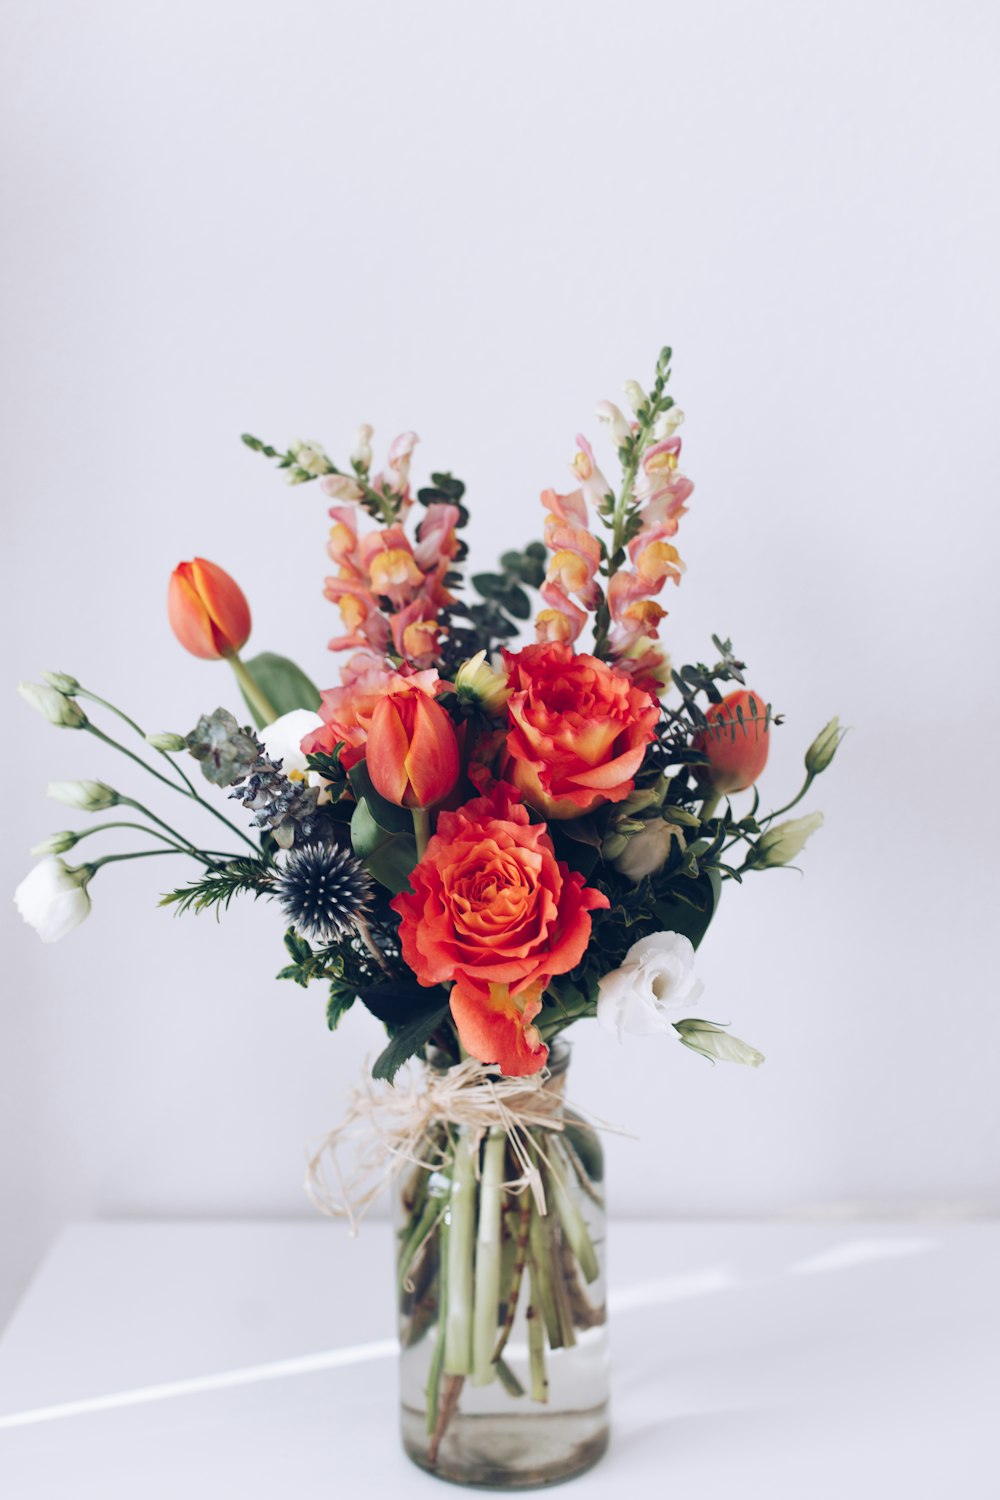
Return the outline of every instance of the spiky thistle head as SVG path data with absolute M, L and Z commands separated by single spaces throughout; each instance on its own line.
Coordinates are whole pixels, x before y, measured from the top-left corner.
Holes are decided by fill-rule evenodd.
M 328 844 L 308 844 L 291 850 L 276 885 L 278 899 L 290 921 L 305 934 L 325 943 L 340 941 L 354 930 L 357 918 L 364 915 L 372 900 L 372 880 L 361 861 L 349 849 Z

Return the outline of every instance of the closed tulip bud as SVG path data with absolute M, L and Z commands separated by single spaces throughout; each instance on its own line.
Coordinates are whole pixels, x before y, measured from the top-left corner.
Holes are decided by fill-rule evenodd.
M 50 783 L 47 789 L 47 794 L 50 798 L 70 807 L 85 811 L 99 811 L 116 805 L 119 801 L 119 795 L 116 791 L 100 781 L 88 780 L 79 781 L 59 781 Z
M 41 674 L 46 683 L 65 696 L 72 696 L 80 690 L 80 683 L 71 675 L 58 672 L 50 672 L 46 671 Z
M 64 853 L 73 848 L 78 841 L 80 836 L 75 832 L 66 830 L 52 835 L 31 848 L 30 853 L 35 856 L 52 855 Z
M 157 750 L 169 753 L 178 753 L 186 749 L 186 742 L 183 736 L 169 732 L 155 732 L 146 734 L 146 741 Z
M 801 852 L 809 838 L 823 823 L 823 813 L 816 812 L 799 818 L 788 820 L 765 831 L 755 845 L 749 862 L 760 868 L 777 867 L 789 864 Z
M 389 802 L 412 809 L 430 807 L 443 799 L 453 788 L 459 775 L 459 756 L 454 724 L 444 708 L 429 694 L 416 686 L 388 694 L 379 701 L 371 717 L 366 749 L 367 769 L 376 791 Z
M 729 1033 L 726 1029 L 709 1022 L 697 1019 L 685 1019 L 674 1024 L 681 1040 L 688 1047 L 713 1061 L 718 1060 L 733 1062 L 756 1068 L 764 1062 L 764 1055 L 758 1050 Z
M 769 746 L 768 708 L 763 700 L 753 691 L 739 690 L 728 695 L 718 704 L 711 705 L 707 712 L 708 727 L 700 731 L 693 740 L 693 747 L 706 757 L 707 764 L 698 767 L 698 775 L 710 782 L 715 792 L 724 795 L 745 790 L 757 781 L 767 761 Z
M 455 680 L 456 693 L 460 702 L 470 706 L 477 706 L 490 717 L 499 717 L 503 714 L 511 691 L 506 672 L 495 669 L 486 659 L 486 653 L 483 649 L 459 667 Z
M 52 724 L 60 727 L 83 728 L 88 722 L 86 715 L 76 702 L 51 686 L 22 681 L 18 686 L 18 691 L 24 700 L 39 712 Z
M 246 598 L 236 582 L 222 568 L 204 559 L 196 558 L 191 562 L 181 562 L 171 574 L 168 592 L 168 616 L 171 627 L 180 644 L 194 656 L 204 659 L 219 659 L 235 655 L 246 642 L 251 630 L 251 614 Z
M 808 772 L 814 776 L 820 774 L 831 764 L 844 733 L 839 726 L 839 719 L 836 715 L 820 732 L 807 751 L 805 757 L 805 765 Z

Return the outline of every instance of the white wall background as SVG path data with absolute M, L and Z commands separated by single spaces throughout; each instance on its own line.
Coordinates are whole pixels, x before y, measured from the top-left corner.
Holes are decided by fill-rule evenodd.
M 2 12 L 5 588 L 4 653 L 10 685 L 49 666 L 71 671 L 151 725 L 180 729 L 233 693 L 224 668 L 185 657 L 168 634 L 162 599 L 170 567 L 198 551 L 231 569 L 253 600 L 256 647 L 284 650 L 329 684 L 334 611 L 321 597 L 327 519 L 316 489 L 289 490 L 236 440 L 245 428 L 279 441 L 313 435 L 343 454 L 358 420 L 420 431 L 419 472 L 450 466 L 469 482 L 478 560 L 540 532 L 539 489 L 564 484 L 575 432 L 670 340 L 695 498 L 680 541 L 690 569 L 665 632 L 678 660 L 706 653 L 710 631 L 732 632 L 757 689 L 787 713 L 763 788 L 774 805 L 795 782 L 802 749 L 834 710 L 853 730 L 814 800 L 829 820 L 804 857 L 808 878 L 776 873 L 729 893 L 701 960 L 710 1011 L 767 1052 L 761 1073 L 715 1068 L 665 1042 L 626 1047 L 579 1027 L 573 1096 L 641 1137 L 609 1144 L 618 1213 L 761 1213 L 842 1209 L 986 1211 L 997 1206 L 997 1022 L 993 970 L 996 714 L 997 76 L 1000 12 L 990 3 L 427 4 L 7 0 Z M 60 1223 L 89 1215 L 310 1214 L 300 1190 L 304 1146 L 333 1122 L 379 1031 L 362 1013 L 327 1035 L 322 995 L 272 983 L 282 957 L 279 915 L 250 905 L 217 925 L 156 910 L 167 867 L 148 863 L 103 871 L 92 918 L 61 946 L 44 948 L 7 905 L 0 1105 L 0 1307 L 7 1306 Z M 75 819 L 43 797 L 47 779 L 98 775 L 137 794 L 139 780 L 87 738 L 49 729 L 6 695 L 3 864 L 9 890 L 39 837 Z

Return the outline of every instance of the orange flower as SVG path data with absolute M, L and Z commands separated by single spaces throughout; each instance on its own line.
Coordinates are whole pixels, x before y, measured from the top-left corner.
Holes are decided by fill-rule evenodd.
M 545 825 L 532 824 L 513 787 L 498 783 L 488 797 L 474 799 L 456 811 L 439 813 L 436 832 L 410 878 L 411 890 L 400 893 L 390 904 L 401 918 L 400 938 L 404 960 L 422 985 L 453 983 L 452 1012 L 465 1049 L 484 1062 L 498 1062 L 504 1072 L 516 1077 L 539 1069 L 547 1055 L 531 1022 L 540 1007 L 540 995 L 552 976 L 568 972 L 580 961 L 591 935 L 590 911 L 609 906 L 604 893 L 585 886 L 582 876 L 557 860 Z
M 550 819 L 574 818 L 605 803 L 623 800 L 633 788 L 633 780 L 655 731 L 660 709 L 652 697 L 623 674 L 588 654 L 575 654 L 567 644 L 552 642 L 530 646 L 516 654 L 504 652 L 512 692 L 508 705 L 511 727 L 507 737 L 507 758 L 501 774 L 516 786 L 530 805 Z
M 251 614 L 246 598 L 237 584 L 223 569 L 204 559 L 196 558 L 191 562 L 182 562 L 172 572 L 168 589 L 168 616 L 171 627 L 180 644 L 192 654 L 203 659 L 218 659 L 235 655 L 245 643 L 251 631 Z
M 454 724 L 445 709 L 413 679 L 404 678 L 397 689 L 384 695 L 376 705 L 369 725 L 366 758 L 368 771 L 375 789 L 391 803 L 410 808 L 427 808 L 442 800 L 454 787 L 459 775 L 459 754 Z
M 710 727 L 694 737 L 693 746 L 707 757 L 708 765 L 699 768 L 699 774 L 709 781 L 716 792 L 726 794 L 742 791 L 754 784 L 764 769 L 769 751 L 769 730 L 767 720 L 767 705 L 755 692 L 739 689 L 726 696 L 721 703 L 712 705 L 706 715 Z
M 408 678 L 394 671 L 387 662 L 367 652 L 357 652 L 341 670 L 342 686 L 322 692 L 319 712 L 324 725 L 304 737 L 301 747 L 304 754 L 323 753 L 332 754 L 338 744 L 342 744 L 340 763 L 346 771 L 364 757 L 373 714 L 378 704 L 388 692 L 407 682 L 416 684 L 431 694 L 438 692 L 437 671 L 416 672 Z

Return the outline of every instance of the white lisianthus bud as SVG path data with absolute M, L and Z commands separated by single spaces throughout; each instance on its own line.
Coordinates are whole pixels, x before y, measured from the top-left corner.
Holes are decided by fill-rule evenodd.
M 356 503 L 363 498 L 364 492 L 357 481 L 348 476 L 339 474 L 327 474 L 319 482 L 321 490 L 331 499 Z
M 362 424 L 357 431 L 355 442 L 350 455 L 351 462 L 361 471 L 366 472 L 370 469 L 373 459 L 373 452 L 371 444 L 374 428 L 369 424 Z
M 323 722 L 318 713 L 304 709 L 295 709 L 283 715 L 258 732 L 269 758 L 281 762 L 283 773 L 293 779 L 303 781 L 309 780 L 313 784 L 321 785 L 321 779 L 316 772 L 310 772 L 305 755 L 301 748 L 301 742 L 306 735 L 323 727 Z
M 169 753 L 179 753 L 186 748 L 185 738 L 173 732 L 155 732 L 146 734 L 146 741 L 155 749 Z
M 87 717 L 74 699 L 68 697 L 51 686 L 22 681 L 18 686 L 18 691 L 24 700 L 39 712 L 51 723 L 60 727 L 83 728 L 87 723 Z
M 85 811 L 99 811 L 116 805 L 120 800 L 117 792 L 102 782 L 90 780 L 60 781 L 50 783 L 47 789 L 47 794 L 50 798 L 70 807 Z
M 606 975 L 599 982 L 597 1020 L 604 1029 L 617 1034 L 621 1041 L 625 1032 L 637 1035 L 674 1033 L 674 1024 L 689 1014 L 692 1004 L 702 993 L 703 986 L 694 974 L 694 950 L 689 938 L 675 932 L 661 932 L 642 938 L 631 947 L 622 966 Z
M 329 472 L 330 462 L 322 447 L 318 443 L 297 441 L 289 445 L 289 452 L 294 456 L 296 467 L 310 477 L 318 477 Z
M 658 817 L 643 826 L 641 831 L 629 837 L 624 850 L 614 861 L 615 868 L 628 879 L 637 884 L 644 878 L 660 870 L 668 859 L 673 839 L 677 839 L 682 849 L 686 846 L 681 830 Z
M 47 671 L 42 673 L 44 681 L 59 692 L 70 697 L 80 690 L 80 683 L 69 674 Z
M 610 401 L 602 400 L 597 406 L 595 414 L 600 421 L 607 424 L 611 437 L 618 449 L 632 436 L 631 424 L 618 407 Z
M 30 851 L 33 856 L 40 856 L 63 853 L 73 848 L 78 841 L 80 836 L 72 831 L 63 831 L 50 836 L 34 846 Z
M 676 1028 L 682 1042 L 691 1049 L 712 1060 L 728 1061 L 756 1068 L 764 1062 L 764 1054 L 731 1034 L 724 1028 L 703 1020 L 689 1018 L 676 1023 Z
M 54 942 L 66 935 L 89 915 L 91 904 L 86 885 L 94 872 L 90 866 L 68 867 L 60 858 L 49 857 L 35 866 L 17 888 L 14 899 L 21 916 L 45 942 Z
M 478 707 L 488 716 L 496 718 L 503 714 L 511 691 L 506 672 L 497 669 L 487 662 L 485 650 L 481 650 L 460 666 L 455 678 L 456 693 L 460 703 Z
M 808 772 L 813 775 L 817 775 L 824 771 L 831 764 L 844 733 L 839 726 L 839 719 L 836 715 L 820 732 L 807 751 L 805 757 L 805 765 Z
M 788 820 L 765 831 L 755 845 L 751 861 L 758 869 L 788 865 L 801 852 L 809 838 L 823 823 L 823 813 L 817 812 L 799 818 Z
M 672 437 L 677 430 L 682 426 L 685 419 L 683 411 L 677 407 L 671 407 L 657 418 L 653 430 L 655 441 L 660 442 Z
M 647 396 L 640 384 L 634 380 L 627 380 L 624 385 L 623 390 L 630 408 L 634 414 L 638 415 L 640 408 L 647 403 Z

